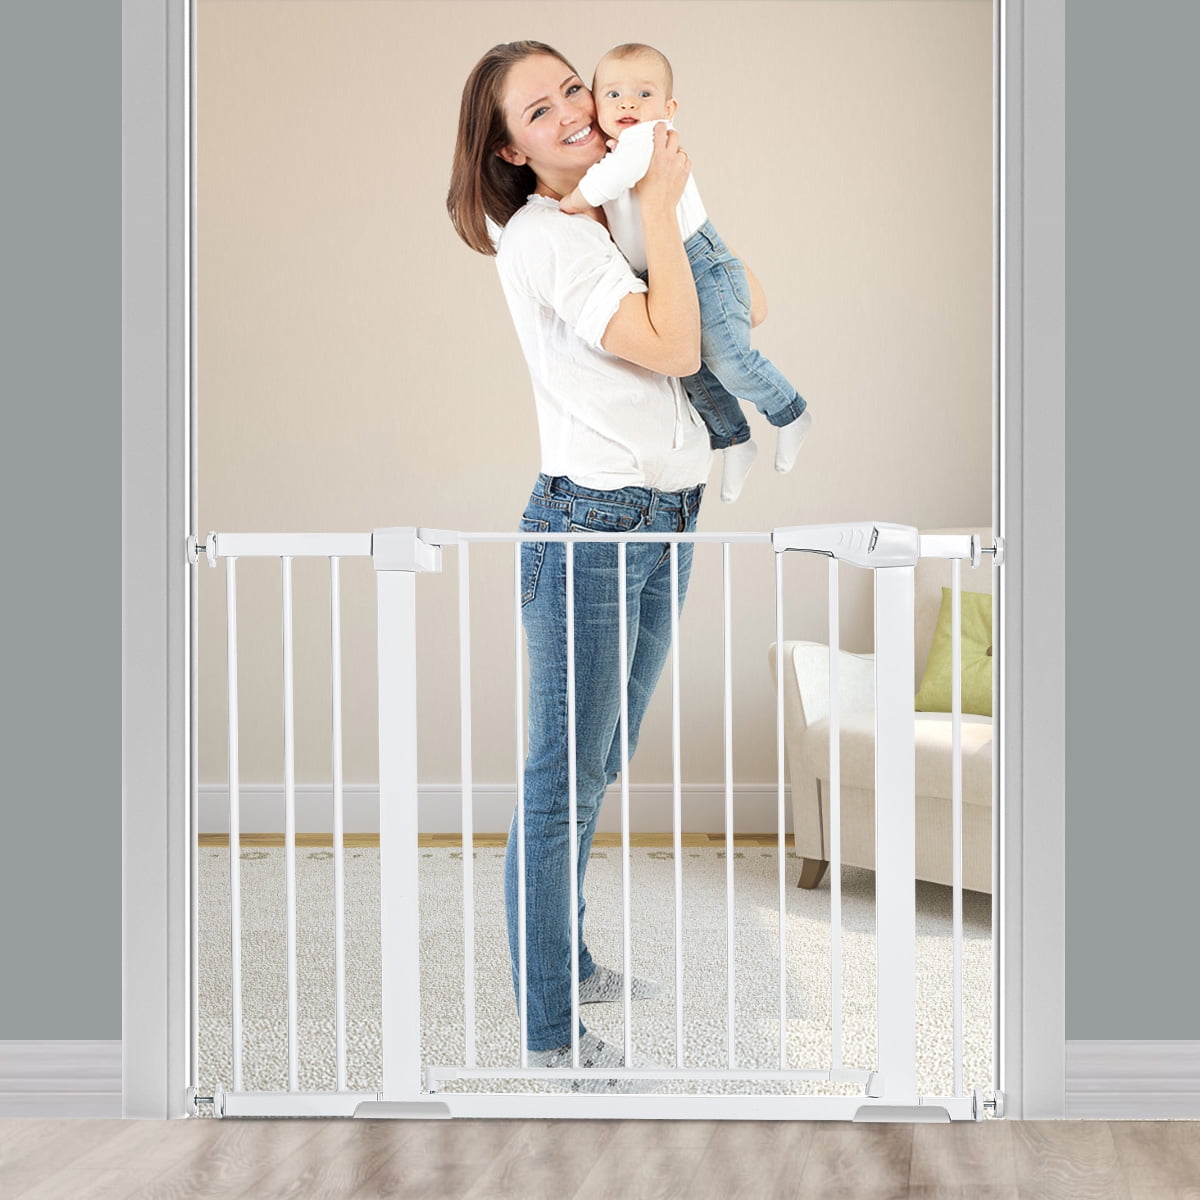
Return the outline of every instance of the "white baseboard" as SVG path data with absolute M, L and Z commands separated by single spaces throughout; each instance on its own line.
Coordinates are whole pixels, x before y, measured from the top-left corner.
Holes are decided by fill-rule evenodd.
M 763 833 L 777 829 L 778 789 L 776 784 L 741 784 L 734 787 L 734 827 L 736 832 Z M 723 831 L 725 823 L 725 790 L 722 784 L 690 784 L 681 787 L 682 832 L 698 833 Z M 668 832 L 673 829 L 673 793 L 672 784 L 640 784 L 630 788 L 630 830 L 636 833 Z M 419 789 L 418 829 L 422 833 L 461 833 L 461 790 L 457 784 L 427 784 Z M 283 832 L 284 788 L 273 785 L 243 785 L 239 790 L 240 829 L 256 833 Z M 515 804 L 515 785 L 477 784 L 473 789 L 473 822 L 476 833 L 502 833 L 508 830 Z M 328 785 L 296 785 L 296 830 L 301 833 L 328 833 L 332 831 L 332 788 Z M 355 784 L 343 788 L 344 829 L 348 833 L 378 833 L 378 786 Z M 229 833 L 228 786 L 208 783 L 199 788 L 199 833 L 204 834 Z M 611 789 L 601 810 L 597 829 L 601 832 L 620 832 L 620 786 Z M 791 830 L 790 789 L 785 789 L 785 828 Z
M 1067 1041 L 1066 1048 L 1067 1118 L 1124 1119 L 1200 1119 L 1200 1041 Z
M 104 1041 L 67 1040 L 57 1041 L 30 1041 L 0 1041 L 0 1118 L 120 1118 L 122 1114 L 122 1044 L 120 1040 Z

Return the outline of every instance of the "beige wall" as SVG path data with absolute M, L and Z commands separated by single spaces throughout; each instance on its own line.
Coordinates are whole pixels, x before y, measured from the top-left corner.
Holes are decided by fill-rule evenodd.
M 787 524 L 878 518 L 929 528 L 991 523 L 991 6 L 983 0 L 596 2 L 459 0 L 200 0 L 198 40 L 198 329 L 200 530 L 357 530 L 399 523 L 480 530 L 514 528 L 538 467 L 537 431 L 528 380 L 491 261 L 464 248 L 443 209 L 462 82 L 481 53 L 496 42 L 531 36 L 557 46 L 587 78 L 600 53 L 620 40 L 650 41 L 672 58 L 680 107 L 676 121 L 714 224 L 764 281 L 771 314 L 755 337 L 810 402 L 815 427 L 793 474 L 778 478 L 770 467 L 771 430 L 753 411 L 749 417 L 764 451 L 737 505 L 721 505 L 713 486 L 701 515 L 701 530 L 763 530 Z M 240 564 L 241 776 L 249 784 L 283 780 L 277 565 Z M 511 551 L 473 553 L 476 780 L 513 780 Z M 736 769 L 740 781 L 774 779 L 774 697 L 764 655 L 775 634 L 770 551 L 749 547 L 734 550 Z M 695 783 L 722 780 L 719 552 L 698 561 L 683 623 L 684 778 Z M 447 783 L 459 777 L 454 555 L 443 576 L 421 579 L 422 781 Z M 325 564 L 296 564 L 297 780 L 329 780 L 328 588 Z M 376 779 L 372 576 L 368 562 L 344 563 L 346 779 Z M 201 569 L 200 779 L 225 779 L 224 572 Z M 824 638 L 824 559 L 787 561 L 786 636 Z M 633 776 L 645 782 L 671 778 L 669 688 L 653 702 Z M 844 571 L 842 625 L 849 649 L 868 649 L 871 637 L 867 581 Z

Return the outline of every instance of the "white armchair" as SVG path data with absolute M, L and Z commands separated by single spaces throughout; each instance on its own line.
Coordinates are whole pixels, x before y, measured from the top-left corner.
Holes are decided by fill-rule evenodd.
M 801 860 L 800 887 L 815 888 L 826 874 L 830 859 L 828 645 L 786 640 L 783 652 L 785 744 L 791 787 L 796 851 Z M 842 652 L 840 656 L 842 863 L 873 870 L 875 866 L 874 786 L 874 656 Z M 952 728 L 950 714 L 917 712 L 915 716 L 916 764 L 916 878 L 942 884 L 952 884 Z M 965 713 L 962 718 L 963 782 L 963 888 L 991 892 L 992 842 L 992 718 Z M 941 589 L 951 585 L 949 560 L 920 560 L 915 571 L 916 666 L 914 693 L 921 682 L 941 602 Z M 963 591 L 991 591 L 991 567 L 962 565 Z M 936 532 L 976 533 L 989 539 L 989 529 L 957 529 Z M 768 653 L 773 678 L 777 667 L 774 644 Z

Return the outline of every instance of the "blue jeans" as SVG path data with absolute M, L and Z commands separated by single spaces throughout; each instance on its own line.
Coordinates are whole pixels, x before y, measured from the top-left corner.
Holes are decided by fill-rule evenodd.
M 529 740 L 524 779 L 528 1049 L 552 1049 L 571 1042 L 570 861 L 566 623 L 566 543 L 529 541 L 521 546 L 522 614 L 529 656 Z M 579 980 L 585 980 L 596 970 L 583 937 L 583 885 L 593 834 L 606 788 L 617 779 L 621 764 L 617 545 L 610 543 L 579 543 L 574 546 L 574 654 L 578 879 Z M 566 477 L 540 475 L 519 528 L 533 538 L 540 532 L 683 532 L 694 530 L 704 485 L 673 494 L 636 486 L 608 491 L 582 488 Z M 632 756 L 643 715 L 670 648 L 671 592 L 669 543 L 628 543 L 626 557 L 628 746 Z M 519 999 L 518 854 L 515 812 L 505 854 L 505 898 L 514 987 Z M 680 544 L 678 552 L 679 599 L 681 606 L 690 574 L 692 545 Z
M 750 345 L 750 292 L 743 265 L 727 248 L 709 221 L 684 243 L 696 284 L 701 319 L 701 370 L 681 381 L 710 433 L 711 448 L 722 449 L 749 440 L 751 432 L 737 398 L 751 402 L 775 426 L 785 426 L 798 418 L 808 405 L 773 363 Z

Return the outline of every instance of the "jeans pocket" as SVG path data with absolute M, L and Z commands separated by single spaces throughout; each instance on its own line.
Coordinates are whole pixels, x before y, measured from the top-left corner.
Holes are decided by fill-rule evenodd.
M 542 541 L 521 541 L 521 605 L 525 606 L 535 598 L 539 574 L 544 560 L 547 542 Z M 550 522 L 545 520 L 522 518 L 519 527 L 521 533 L 543 533 L 549 530 Z
M 730 258 L 714 267 L 714 273 L 720 281 L 720 288 L 724 296 L 729 297 L 747 314 L 751 311 L 751 299 L 749 286 L 745 271 L 740 261 L 735 258 Z
M 638 529 L 645 521 L 645 512 L 641 507 L 580 498 L 573 502 L 570 514 L 570 530 L 580 532 L 600 532 L 623 533 Z

